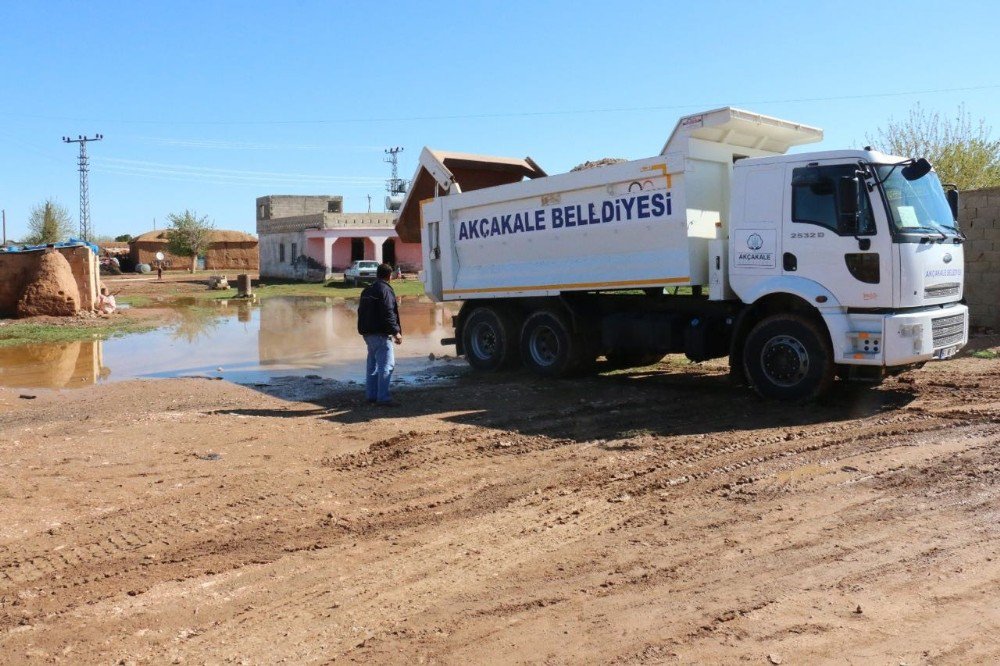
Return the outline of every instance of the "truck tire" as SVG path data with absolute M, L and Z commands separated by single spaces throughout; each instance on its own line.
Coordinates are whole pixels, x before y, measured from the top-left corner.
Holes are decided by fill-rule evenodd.
M 521 357 L 524 365 L 537 374 L 544 376 L 557 377 L 567 376 L 581 370 L 590 355 L 581 337 L 574 335 L 566 319 L 557 312 L 549 310 L 541 310 L 533 313 L 528 317 L 522 326 L 520 340 Z
M 517 327 L 513 317 L 506 309 L 482 306 L 473 310 L 465 320 L 462 329 L 462 340 L 466 358 L 470 366 L 477 370 L 490 372 L 510 368 L 518 362 L 517 335 Z
M 747 336 L 744 347 L 744 367 L 747 377 L 758 394 L 764 398 L 794 401 L 808 401 L 821 395 L 829 389 L 835 374 L 832 351 L 825 335 L 814 323 L 800 316 L 783 314 L 768 317 L 756 324 Z

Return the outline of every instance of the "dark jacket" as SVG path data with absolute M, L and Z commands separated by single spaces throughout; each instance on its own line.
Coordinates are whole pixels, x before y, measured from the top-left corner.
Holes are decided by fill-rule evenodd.
M 387 336 L 401 334 L 400 321 L 395 293 L 389 284 L 383 280 L 377 280 L 362 291 L 358 311 L 358 332 L 362 335 L 370 335 L 383 334 Z

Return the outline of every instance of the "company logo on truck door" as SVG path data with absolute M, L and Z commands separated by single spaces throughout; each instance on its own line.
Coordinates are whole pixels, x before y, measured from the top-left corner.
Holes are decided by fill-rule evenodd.
M 552 229 L 556 230 L 568 228 L 657 219 L 672 215 L 671 193 L 659 191 L 628 195 L 603 201 L 550 207 L 463 221 L 459 223 L 458 240 L 480 239 Z
M 775 268 L 775 256 L 776 234 L 775 230 L 742 230 L 738 238 L 742 238 L 742 243 L 737 239 L 735 262 L 735 266 L 746 267 Z

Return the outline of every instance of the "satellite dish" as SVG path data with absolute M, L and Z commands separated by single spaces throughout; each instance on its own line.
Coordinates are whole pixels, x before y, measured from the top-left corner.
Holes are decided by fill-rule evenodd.
M 165 258 L 164 252 L 156 252 L 155 257 L 158 261 L 163 261 Z

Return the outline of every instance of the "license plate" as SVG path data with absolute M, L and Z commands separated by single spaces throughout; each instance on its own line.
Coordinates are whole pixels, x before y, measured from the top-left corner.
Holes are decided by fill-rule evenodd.
M 951 346 L 935 351 L 934 358 L 941 360 L 949 358 L 957 353 L 959 348 L 958 346 Z

